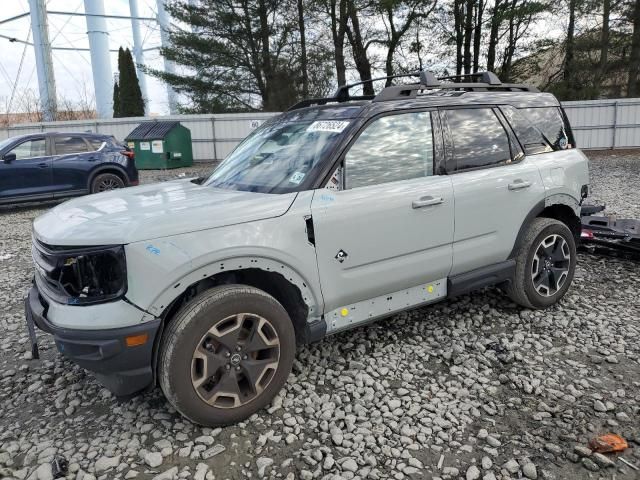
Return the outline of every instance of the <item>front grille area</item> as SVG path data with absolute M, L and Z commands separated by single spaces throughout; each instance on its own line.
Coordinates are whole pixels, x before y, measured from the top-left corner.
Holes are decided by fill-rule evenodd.
M 75 305 L 99 303 L 109 301 L 122 296 L 126 293 L 127 286 L 126 279 L 126 265 L 123 246 L 64 247 L 47 245 L 34 238 L 32 244 L 32 255 L 35 267 L 36 284 L 43 294 L 60 303 Z

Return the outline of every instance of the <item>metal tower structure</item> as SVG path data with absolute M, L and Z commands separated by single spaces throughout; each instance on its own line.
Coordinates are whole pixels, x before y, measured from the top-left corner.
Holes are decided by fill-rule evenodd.
M 99 118 L 111 118 L 113 115 L 113 81 L 109 49 L 109 35 L 107 29 L 103 0 L 84 0 L 84 5 L 86 17 L 87 31 L 90 47 L 91 62 L 94 85 L 97 114 Z
M 43 111 L 43 121 L 54 121 L 57 108 L 55 81 L 50 43 L 49 38 L 47 17 L 45 5 L 45 0 L 29 0 L 30 12 L 33 36 L 33 43 L 35 55 L 41 107 Z
M 160 28 L 161 42 L 162 47 L 168 47 L 170 43 L 168 32 L 169 26 L 169 17 L 165 8 L 165 0 L 156 0 L 157 8 L 157 17 Z M 167 91 L 170 114 L 175 114 L 177 111 L 177 97 L 173 88 L 167 83 Z M 175 66 L 174 62 L 164 57 L 164 69 L 167 74 L 175 74 Z
M 137 0 L 129 0 L 130 16 L 105 14 L 104 0 L 83 0 L 85 12 L 53 11 L 46 11 L 46 0 L 29 0 L 30 11 L 8 18 L 0 20 L 0 25 L 30 16 L 33 34 L 33 43 L 0 33 L 0 38 L 33 46 L 34 48 L 41 106 L 43 111 L 43 119 L 48 122 L 56 119 L 56 89 L 51 50 L 84 51 L 90 52 L 97 113 L 99 118 L 111 118 L 113 111 L 113 82 L 110 53 L 118 50 L 109 50 L 109 34 L 105 19 L 130 20 L 133 37 L 133 52 L 136 62 L 136 68 L 143 97 L 145 101 L 145 113 L 147 113 L 148 92 L 146 75 L 140 67 L 144 62 L 144 52 L 155 48 L 143 48 L 140 29 L 140 21 L 158 22 L 160 29 L 162 46 L 167 48 L 170 44 L 168 30 L 170 26 L 170 20 L 165 7 L 165 0 L 156 0 L 157 10 L 157 17 L 139 17 Z M 47 15 L 85 16 L 90 48 L 68 47 L 52 47 L 49 37 Z M 167 84 L 167 92 L 170 114 L 177 113 L 177 95 L 171 86 Z M 164 58 L 164 70 L 170 74 L 175 73 L 175 65 L 173 61 Z M 197 4 L 199 0 L 188 0 L 192 4 Z
M 133 52 L 135 59 L 137 76 L 145 105 L 145 114 L 148 114 L 148 96 L 146 80 L 146 76 L 140 66 L 144 64 L 144 59 L 143 44 L 140 29 L 140 23 L 138 9 L 137 0 L 129 0 L 133 41 Z

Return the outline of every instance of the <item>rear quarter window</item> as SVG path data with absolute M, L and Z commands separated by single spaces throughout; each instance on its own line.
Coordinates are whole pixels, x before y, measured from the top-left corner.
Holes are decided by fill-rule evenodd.
M 561 150 L 575 146 L 571 136 L 571 132 L 559 107 L 537 107 L 533 108 L 521 108 L 517 110 L 542 133 L 553 150 Z
M 526 155 L 531 155 L 553 151 L 553 149 L 546 139 L 544 134 L 530 121 L 524 117 L 522 113 L 512 106 L 501 106 L 500 108 L 516 135 L 523 148 Z

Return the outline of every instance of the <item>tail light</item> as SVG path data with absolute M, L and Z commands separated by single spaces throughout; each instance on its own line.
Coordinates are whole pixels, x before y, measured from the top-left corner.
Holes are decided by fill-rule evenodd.
M 588 229 L 584 229 L 584 227 L 581 231 L 581 238 L 588 239 L 593 239 L 594 237 L 593 231 Z
M 132 150 L 124 150 L 120 152 L 123 155 L 128 157 L 129 159 L 134 160 L 135 158 L 135 152 Z

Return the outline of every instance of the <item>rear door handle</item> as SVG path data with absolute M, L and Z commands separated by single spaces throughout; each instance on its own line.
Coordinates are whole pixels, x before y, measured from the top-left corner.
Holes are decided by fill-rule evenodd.
M 419 199 L 412 202 L 412 208 L 415 209 L 421 208 L 438 205 L 443 203 L 444 201 L 443 197 L 424 196 Z
M 508 189 L 511 190 L 518 190 L 526 188 L 528 188 L 532 185 L 531 182 L 525 181 L 519 179 L 517 180 L 516 180 L 512 183 L 508 184 Z
M 37 165 L 41 168 L 45 168 L 49 167 L 49 164 L 45 162 L 41 163 L 40 163 Z

